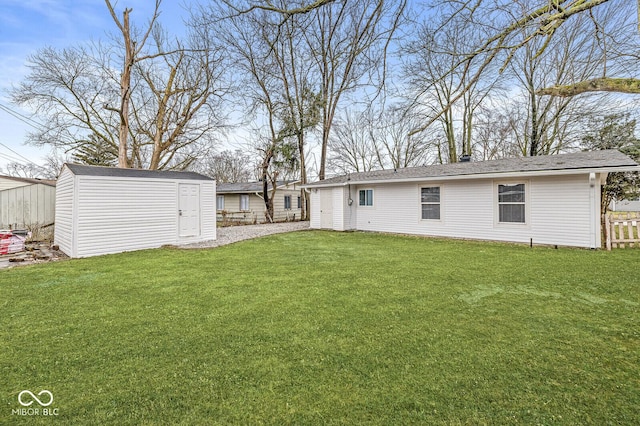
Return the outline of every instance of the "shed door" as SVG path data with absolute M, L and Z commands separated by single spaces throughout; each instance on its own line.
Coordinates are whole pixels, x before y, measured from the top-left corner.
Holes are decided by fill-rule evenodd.
M 200 186 L 195 184 L 179 184 L 179 236 L 181 237 L 200 236 Z
M 320 223 L 322 229 L 333 229 L 333 191 L 332 187 L 327 189 L 320 189 L 320 201 L 321 225 Z

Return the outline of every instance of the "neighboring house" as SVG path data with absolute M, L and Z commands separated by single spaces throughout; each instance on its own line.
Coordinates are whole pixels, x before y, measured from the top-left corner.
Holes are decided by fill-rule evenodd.
M 38 228 L 47 227 L 53 225 L 55 214 L 55 190 L 56 180 L 51 180 L 0 176 L 0 229 L 22 229 L 27 228 L 34 231 Z
M 250 182 L 248 183 L 219 183 L 217 187 L 217 197 L 216 208 L 218 221 L 245 223 L 255 223 L 266 222 L 266 210 L 263 195 L 263 182 Z M 274 221 L 286 221 L 299 220 L 301 216 L 301 189 L 298 181 L 278 181 L 274 198 Z M 273 186 L 269 183 L 269 196 Z
M 630 200 L 612 201 L 610 206 L 610 210 L 620 212 L 640 212 L 640 199 L 636 200 Z
M 55 237 L 54 241 L 64 253 L 71 257 L 84 257 L 157 247 L 164 245 L 182 244 L 216 239 L 215 204 L 215 181 L 208 177 L 191 172 L 160 171 L 103 167 L 65 164 L 58 179 L 56 191 Z
M 597 248 L 601 247 L 601 229 L 600 202 L 601 186 L 610 172 L 640 170 L 637 164 L 628 157 L 615 150 L 607 150 L 548 156 L 516 158 L 479 162 L 468 162 L 412 168 L 356 173 L 328 179 L 304 186 L 311 191 L 310 227 L 320 229 L 376 231 L 434 236 Z

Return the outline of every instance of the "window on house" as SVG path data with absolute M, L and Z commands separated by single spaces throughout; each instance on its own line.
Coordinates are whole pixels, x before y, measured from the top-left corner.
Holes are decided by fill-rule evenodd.
M 502 184 L 498 185 L 498 194 L 499 222 L 508 223 L 525 223 L 525 185 L 523 182 L 518 184 Z
M 216 209 L 219 210 L 224 210 L 224 195 L 217 195 L 216 202 Z
M 284 207 L 286 210 L 290 210 L 291 208 L 291 196 L 289 195 L 285 195 L 284 198 Z
M 362 206 L 373 206 L 373 191 L 372 189 L 369 189 L 365 190 L 360 190 L 359 193 L 359 205 Z
M 248 211 L 249 209 L 249 195 L 247 194 L 241 194 L 240 197 L 240 211 Z
M 298 196 L 297 199 L 297 208 L 300 209 L 302 208 L 302 201 L 301 196 Z
M 421 199 L 422 219 L 436 220 L 440 220 L 440 187 L 425 187 L 421 189 Z

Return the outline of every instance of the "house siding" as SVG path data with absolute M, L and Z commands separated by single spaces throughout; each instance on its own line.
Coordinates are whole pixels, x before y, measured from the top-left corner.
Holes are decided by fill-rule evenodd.
M 249 211 L 240 211 L 240 194 L 236 193 L 218 194 L 219 195 L 224 195 L 224 211 L 228 213 L 230 220 L 246 223 L 261 223 L 266 221 L 264 199 L 260 196 L 254 193 L 249 193 Z M 294 189 L 278 189 L 275 194 L 274 205 L 274 220 L 279 221 L 298 220 L 301 216 L 301 209 L 297 208 L 297 197 L 300 196 L 300 190 Z M 287 195 L 291 196 L 291 209 L 284 209 L 284 197 Z M 217 211 L 217 217 L 219 221 L 223 220 L 221 211 Z
M 71 257 L 75 257 L 74 240 L 74 215 L 73 208 L 76 203 L 74 185 L 75 176 L 69 170 L 65 168 L 57 180 L 55 202 L 55 222 L 54 243 L 59 246 L 62 251 Z
M 395 183 L 353 186 L 351 192 L 352 206 L 348 206 L 348 188 L 321 188 L 317 191 L 333 191 L 333 229 L 340 230 L 352 229 L 448 237 L 517 242 L 585 247 L 600 247 L 599 220 L 594 210 L 599 200 L 599 186 L 590 189 L 589 174 L 564 176 L 538 177 L 505 180 L 483 179 L 414 183 Z M 526 224 L 513 224 L 497 223 L 497 185 L 501 183 L 525 182 L 526 186 Z M 421 215 L 420 188 L 428 186 L 441 186 L 441 220 L 422 220 Z M 373 206 L 359 206 L 357 194 L 360 189 L 374 189 Z M 314 220 L 311 226 L 320 228 L 320 224 Z M 336 191 L 344 192 L 345 196 L 338 196 Z M 598 194 L 594 199 L 593 192 Z
M 340 231 L 344 231 L 357 229 L 355 205 L 357 202 L 357 191 L 356 187 L 334 187 L 332 188 L 321 188 L 316 190 L 312 190 L 310 194 L 310 228 L 315 229 L 330 229 Z M 322 216 L 324 208 L 331 210 L 329 215 L 330 225 L 323 226 Z M 331 201 L 331 207 L 324 206 L 322 200 L 325 199 Z M 350 197 L 353 202 L 350 206 L 349 202 Z
M 611 204 L 611 210 L 621 212 L 640 212 L 640 200 L 623 200 L 621 201 L 613 201 Z
M 274 202 L 274 221 L 282 221 L 299 220 L 301 216 L 301 209 L 297 208 L 297 197 L 301 195 L 301 190 L 285 189 L 278 189 L 276 192 Z M 284 199 L 287 195 L 291 197 L 291 209 L 284 209 Z

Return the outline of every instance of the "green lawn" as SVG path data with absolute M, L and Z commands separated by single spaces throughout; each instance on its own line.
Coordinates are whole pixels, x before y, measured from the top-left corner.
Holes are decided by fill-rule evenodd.
M 210 250 L 188 251 L 163 249 L 25 267 L 0 272 L 0 424 L 52 424 L 50 417 L 15 415 L 20 391 L 52 391 L 59 424 L 388 424 L 640 424 L 640 250 L 595 251 L 442 240 L 358 233 L 305 232 L 273 236 Z

